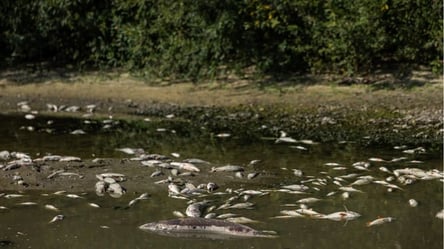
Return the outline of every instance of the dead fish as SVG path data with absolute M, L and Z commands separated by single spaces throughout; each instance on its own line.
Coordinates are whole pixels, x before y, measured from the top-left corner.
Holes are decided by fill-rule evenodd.
M 387 162 L 387 161 L 381 158 L 371 157 L 373 158 L 369 158 L 368 161 L 375 162 Z
M 261 192 L 263 191 L 253 190 L 244 190 L 238 194 L 241 195 L 264 195 L 267 193 Z
M 337 212 L 322 216 L 322 219 L 327 219 L 335 221 L 345 221 L 352 220 L 356 219 L 361 216 L 360 214 L 352 211 L 350 211 L 346 210 L 348 211 L 343 211 Z
M 244 168 L 240 166 L 232 165 L 225 165 L 227 166 L 216 167 L 212 167 L 211 171 L 209 172 L 231 172 L 244 171 Z
M 53 205 L 49 204 L 47 204 L 44 206 L 45 208 L 46 209 L 58 212 L 60 211 L 58 208 Z
M 296 212 L 301 213 L 299 214 L 312 218 L 316 218 L 314 219 L 320 218 L 326 215 L 323 214 L 318 212 L 311 209 L 303 208 L 295 210 Z
M 444 209 L 442 209 L 442 210 L 436 213 L 435 217 L 440 219 L 444 219 Z
M 341 197 L 345 200 L 349 198 L 350 198 L 350 193 L 348 192 L 343 192 L 341 195 Z
M 282 186 L 282 188 L 295 191 L 304 191 L 309 189 L 310 188 L 304 185 L 294 184 L 291 185 L 288 185 Z
M 9 151 L 3 150 L 5 151 L 0 151 L 0 160 L 7 161 L 5 160 L 9 160 L 10 156 L 11 156 Z
M 128 206 L 132 206 L 137 203 L 137 202 L 141 200 L 145 200 L 148 199 L 148 195 L 149 197 L 148 193 L 144 193 L 142 194 L 138 197 L 134 199 L 129 202 Z
M 225 219 L 238 216 L 238 214 L 230 213 L 227 213 L 219 215 L 215 218 L 221 219 Z
M 304 217 L 304 215 L 294 210 L 281 210 L 280 213 L 287 216 L 292 217 Z
M 60 161 L 60 160 L 62 157 L 58 155 L 49 155 L 45 156 L 41 159 L 44 161 Z
M 198 202 L 190 204 L 187 208 L 185 212 L 188 217 L 200 217 L 202 216 L 202 212 L 205 207 L 208 206 L 209 201 L 201 201 L 203 202 Z
M 352 187 L 339 187 L 339 191 L 340 190 L 347 192 L 354 192 L 363 193 L 363 191 L 356 189 Z
M 182 162 L 171 162 L 170 165 L 171 165 L 178 168 L 179 169 L 195 172 L 200 172 L 200 169 L 198 168 L 194 165 L 190 163 Z
M 38 204 L 35 202 L 20 202 L 22 203 L 18 203 L 17 205 L 22 206 L 34 206 Z
M 83 135 L 87 133 L 81 129 L 77 129 L 72 131 L 71 130 L 70 134 L 75 135 Z
M 340 176 L 341 179 L 349 179 L 354 178 L 358 176 L 358 174 L 354 173 L 349 174 Z
M 391 222 L 395 220 L 395 218 L 391 217 L 381 217 L 383 218 L 379 218 L 374 220 L 370 222 L 367 222 L 366 226 L 369 227 L 376 225 L 380 225 L 386 223 Z
M 294 148 L 302 151 L 307 151 L 308 149 L 306 147 L 298 145 L 299 146 L 290 146 L 290 148 Z
M 217 184 L 212 182 L 210 182 L 206 185 L 206 189 L 210 192 L 214 192 L 213 191 L 219 188 Z
M 292 169 L 295 176 L 300 177 L 304 174 L 303 173 L 301 170 L 297 169 Z
M 10 199 L 13 198 L 18 198 L 23 197 L 26 195 L 18 194 L 7 194 L 3 196 L 5 197 L 4 198 Z
M 257 223 L 260 221 L 249 219 L 251 218 L 243 217 L 231 217 L 226 219 L 227 221 L 236 223 L 241 224 L 253 223 Z
M 67 194 L 66 197 L 74 199 L 85 198 L 83 197 L 82 197 L 76 194 Z
M 315 145 L 319 143 L 317 142 L 312 141 L 314 140 L 303 139 L 301 140 L 300 140 L 297 142 L 309 145 Z
M 288 143 L 295 143 L 299 142 L 295 139 L 290 137 L 284 137 L 286 136 L 282 137 L 281 137 L 275 140 L 275 143 L 283 143 L 281 142 Z
M 141 164 L 144 166 L 152 167 L 157 166 L 163 163 L 164 162 L 160 160 L 156 160 L 152 159 L 153 160 L 147 160 L 141 161 Z
M 238 172 L 235 172 L 235 177 L 238 178 L 243 178 L 244 177 L 244 173 L 240 171 L 236 171 Z
M 217 214 L 215 213 L 209 213 L 205 215 L 204 218 L 207 219 L 211 219 L 216 218 Z
M 83 177 L 83 175 L 77 173 L 71 172 L 61 172 L 57 174 L 60 176 L 76 176 L 80 178 L 81 180 Z
M 254 165 L 255 165 L 261 162 L 261 160 L 255 159 L 256 160 L 251 160 L 248 165 L 251 165 L 249 166 Z
M 385 167 L 379 167 L 379 170 L 383 172 L 390 173 L 388 174 L 393 174 L 390 170 Z
M 80 162 L 82 161 L 81 158 L 72 156 L 63 156 L 65 157 L 61 157 L 59 161 L 62 162 Z
M 106 191 L 107 187 L 106 183 L 103 181 L 98 181 L 95 185 L 95 191 L 98 196 L 103 196 Z
M 227 133 L 220 133 L 215 136 L 221 138 L 226 138 L 231 136 L 231 134 Z
M 151 178 L 163 175 L 165 174 L 160 170 L 157 170 L 153 172 L 150 176 Z
M 233 209 L 250 209 L 255 205 L 252 203 L 248 202 L 244 202 L 242 203 L 237 203 L 229 206 L 226 208 Z
M 170 183 L 168 186 L 168 190 L 170 194 L 176 195 L 180 194 L 181 190 L 180 190 L 179 186 L 173 183 Z
M 113 173 L 109 172 L 111 173 L 103 173 L 96 175 L 96 178 L 102 181 L 106 178 L 113 178 L 115 181 L 120 182 L 124 181 L 126 180 L 126 176 L 123 174 L 117 173 Z
M 165 220 L 149 223 L 139 226 L 140 229 L 157 233 L 164 235 L 177 236 L 197 236 L 209 238 L 240 237 L 259 237 L 274 238 L 276 237 L 275 233 L 259 231 L 244 225 L 231 222 L 224 220 L 199 218 L 196 217 L 192 218 L 182 218 L 170 220 Z
M 373 179 L 365 178 L 361 178 L 363 179 L 358 179 L 349 185 L 349 186 L 358 185 L 365 185 L 370 183 L 374 180 Z
M 324 163 L 325 166 L 336 167 L 341 165 L 339 163 L 327 162 L 329 163 Z
M 187 216 L 182 213 L 183 212 L 178 211 L 173 211 L 173 215 L 180 218 L 184 218 Z
M 414 199 L 409 199 L 409 201 L 408 202 L 411 207 L 417 207 L 418 206 L 418 202 Z
M 295 202 L 298 203 L 307 204 L 317 202 L 322 200 L 317 198 L 311 197 L 308 198 L 304 198 L 297 201 Z
M 190 159 L 186 159 L 182 161 L 185 162 L 195 164 L 211 164 L 210 162 L 202 160 L 203 159 L 191 158 Z
M 260 174 L 257 172 L 252 172 L 254 173 L 250 173 L 247 175 L 247 179 L 251 179 L 250 180 L 258 176 Z
M 137 153 L 139 154 L 144 153 L 144 150 L 139 148 L 138 149 L 132 148 L 119 148 L 115 150 L 122 152 L 126 154 L 133 155 Z
M 100 208 L 100 205 L 99 205 L 95 203 L 88 203 L 89 206 L 96 208 Z
M 63 220 L 64 219 L 64 215 L 56 215 L 50 222 L 49 220 L 49 224 L 59 221 Z
M 126 191 L 125 190 L 120 184 L 116 183 L 112 183 L 108 185 L 107 192 L 109 193 L 111 197 L 118 198 L 122 196 Z

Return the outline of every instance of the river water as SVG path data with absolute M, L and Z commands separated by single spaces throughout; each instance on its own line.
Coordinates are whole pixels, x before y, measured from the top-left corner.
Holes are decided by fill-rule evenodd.
M 216 191 L 223 194 L 208 193 L 206 197 L 195 197 L 199 200 L 210 200 L 214 205 L 219 206 L 243 190 L 258 190 L 266 194 L 252 197 L 247 201 L 254 204 L 253 209 L 221 209 L 214 211 L 218 214 L 232 213 L 258 221 L 247 225 L 257 230 L 269 230 L 277 232 L 278 238 L 252 238 L 232 239 L 197 238 L 165 236 L 143 231 L 137 227 L 145 223 L 174 218 L 173 211 L 185 212 L 188 201 L 169 197 L 166 185 L 159 185 L 152 183 L 167 176 L 154 179 L 149 177 L 138 189 L 130 189 L 120 198 L 113 198 L 107 195 L 98 196 L 94 190 L 78 193 L 82 198 L 75 199 L 53 194 L 55 190 L 31 190 L 25 187 L 22 191 L 0 190 L 0 193 L 25 195 L 17 198 L 0 198 L 0 224 L 0 247 L 11 248 L 253 248 L 411 248 L 443 248 L 443 220 L 436 217 L 437 213 L 443 209 L 443 183 L 441 179 L 417 180 L 412 184 L 404 185 L 395 179 L 391 183 L 403 189 L 390 188 L 376 183 L 352 186 L 363 192 L 349 192 L 349 197 L 345 198 L 338 185 L 347 186 L 361 176 L 371 176 L 373 181 L 382 181 L 393 175 L 378 169 L 385 166 L 392 173 L 395 169 L 418 168 L 426 171 L 434 169 L 442 172 L 443 163 L 442 152 L 429 153 L 427 146 L 424 153 L 404 153 L 411 147 L 397 149 L 387 146 L 376 148 L 359 147 L 350 141 L 333 144 L 279 143 L 270 138 L 248 141 L 233 134 L 229 137 L 220 137 L 207 131 L 188 131 L 186 127 L 162 126 L 166 123 L 154 123 L 147 129 L 136 128 L 117 122 L 90 122 L 80 119 L 38 117 L 28 121 L 21 115 L 0 116 L 0 150 L 25 152 L 34 158 L 47 154 L 77 156 L 87 160 L 98 157 L 119 160 L 130 157 L 115 148 L 142 148 L 146 151 L 171 157 L 171 153 L 178 153 L 176 161 L 188 158 L 200 158 L 216 166 L 231 164 L 243 166 L 246 174 L 253 172 L 260 174 L 254 179 L 237 178 L 234 173 L 208 173 L 210 166 L 202 166 L 199 178 L 183 178 L 195 184 L 211 181 L 215 182 L 221 187 Z M 321 200 L 306 205 L 319 213 L 326 214 L 348 210 L 361 214 L 357 219 L 337 221 L 310 217 L 282 217 L 281 210 L 295 210 L 300 208 L 296 201 L 308 197 L 313 197 Z M 310 188 L 302 194 L 298 194 L 281 191 L 285 185 L 304 184 Z M 393 217 L 393 222 L 368 227 L 367 223 L 380 217 Z M 148 192 L 150 197 L 128 208 L 128 203 L 143 192 Z M 145 167 L 135 167 L 131 172 L 133 178 L 148 173 Z M 360 161 L 371 163 L 367 170 L 357 169 L 352 164 Z M 48 223 L 56 214 L 63 214 L 65 219 L 52 223 Z M 59 208 L 59 212 L 43 208 L 45 204 L 51 204 Z M 69 133 L 80 128 L 87 134 L 75 135 Z M 359 174 L 354 178 L 346 179 L 341 177 L 353 173 Z M 415 208 L 408 204 L 410 199 L 416 200 L 418 204 Z M 295 176 L 293 169 L 301 170 L 304 176 Z M 24 202 L 37 203 L 29 206 L 19 205 Z M 88 203 L 97 203 L 101 208 L 91 207 Z M 252 160 L 261 160 L 257 164 L 249 165 Z M 245 202 L 241 197 L 235 203 Z M 234 190 L 228 194 L 227 189 Z M 380 162 L 376 158 L 385 160 Z

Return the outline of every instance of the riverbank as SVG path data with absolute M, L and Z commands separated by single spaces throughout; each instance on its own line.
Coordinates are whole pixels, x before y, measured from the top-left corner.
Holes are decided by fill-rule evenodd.
M 332 76 L 306 76 L 279 82 L 270 82 L 247 79 L 230 79 L 218 80 L 196 84 L 184 82 L 158 82 L 139 79 L 126 74 L 98 73 L 76 74 L 49 72 L 42 74 L 36 74 L 15 71 L 1 73 L 0 82 L 0 112 L 5 113 L 21 111 L 16 104 L 25 100 L 35 110 L 46 115 L 66 115 L 79 116 L 87 111 L 86 105 L 95 105 L 94 112 L 97 116 L 112 116 L 116 119 L 168 118 L 188 123 L 196 127 L 204 127 L 211 132 L 234 134 L 245 138 L 255 136 L 278 136 L 282 130 L 296 139 L 310 139 L 322 142 L 352 141 L 364 144 L 407 145 L 430 145 L 437 148 L 442 147 L 443 119 L 443 90 L 442 77 L 438 77 L 426 72 L 416 72 L 406 79 L 399 80 L 390 75 L 377 75 L 370 78 L 357 78 L 349 80 L 338 79 Z M 48 109 L 47 104 L 59 106 L 80 106 L 79 112 L 56 112 Z

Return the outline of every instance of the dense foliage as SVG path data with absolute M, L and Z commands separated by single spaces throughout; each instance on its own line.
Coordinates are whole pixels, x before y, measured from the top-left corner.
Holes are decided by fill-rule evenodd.
M 439 0 L 268 0 L 208 0 L 204 1 L 184 0 L 119 0 L 105 1 L 83 0 L 2 0 L 0 4 L 0 63 L 5 66 L 23 63 L 47 63 L 59 65 L 72 65 L 76 67 L 125 68 L 157 77 L 182 78 L 194 79 L 234 72 L 253 71 L 266 74 L 305 72 L 331 72 L 345 74 L 370 71 L 386 65 L 431 65 L 440 70 L 443 59 L 443 3 Z

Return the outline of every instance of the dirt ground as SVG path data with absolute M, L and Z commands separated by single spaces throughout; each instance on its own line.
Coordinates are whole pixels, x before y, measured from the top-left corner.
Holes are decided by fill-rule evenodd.
M 280 82 L 269 82 L 239 79 L 235 80 L 211 81 L 196 84 L 184 82 L 175 83 L 165 82 L 152 82 L 147 80 L 135 78 L 127 74 L 117 74 L 93 73 L 78 75 L 64 75 L 47 73 L 42 75 L 27 74 L 26 72 L 0 72 L 0 112 L 8 112 L 17 110 L 16 102 L 27 101 L 37 109 L 45 110 L 47 102 L 58 105 L 78 105 L 95 104 L 99 106 L 97 111 L 102 113 L 127 114 L 132 112 L 135 106 L 141 106 L 160 103 L 184 106 L 219 106 L 223 107 L 245 105 L 252 105 L 267 106 L 277 104 L 282 104 L 294 109 L 306 109 L 319 106 L 341 107 L 345 106 L 353 109 L 391 107 L 399 109 L 442 109 L 443 93 L 443 79 L 426 72 L 416 72 L 410 77 L 403 80 L 397 80 L 389 75 L 383 75 L 370 84 L 346 84 L 330 76 L 302 77 Z

